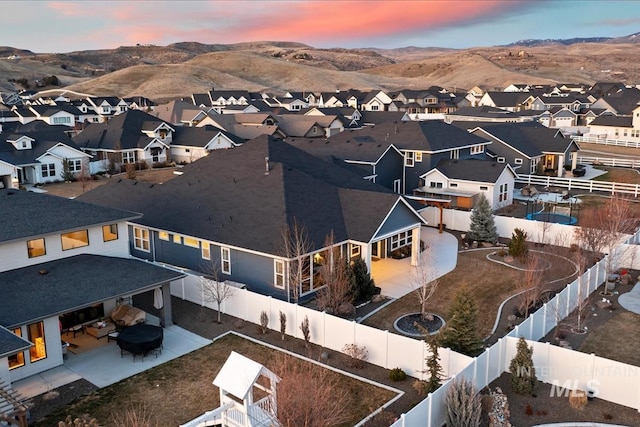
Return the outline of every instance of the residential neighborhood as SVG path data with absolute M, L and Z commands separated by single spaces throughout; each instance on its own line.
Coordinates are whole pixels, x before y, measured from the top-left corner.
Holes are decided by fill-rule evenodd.
M 447 419 L 447 394 L 461 377 L 473 382 L 474 394 L 516 375 L 509 363 L 530 346 L 537 362 L 551 371 L 536 373 L 539 384 L 556 385 L 569 360 L 582 374 L 570 391 L 584 393 L 583 407 L 606 401 L 624 424 L 638 407 L 636 382 L 599 375 L 597 368 L 638 369 L 633 355 L 620 361 L 582 346 L 617 313 L 639 314 L 636 204 L 640 186 L 631 176 L 640 165 L 640 89 L 620 82 L 542 84 L 511 83 L 500 90 L 482 90 L 482 81 L 470 90 L 425 85 L 421 90 L 262 91 L 213 89 L 161 103 L 143 96 L 3 94 L 0 106 L 0 209 L 5 219 L 0 225 L 0 284 L 5 291 L 0 318 L 0 416 L 12 425 L 26 426 L 43 394 L 83 379 L 99 389 L 212 345 L 220 337 L 198 334 L 198 322 L 181 317 L 185 311 L 218 312 L 231 334 L 258 330 L 304 349 L 306 358 L 339 366 L 340 356 L 385 371 L 384 379 L 366 380 L 395 394 L 352 424 L 372 425 L 388 412 L 388 425 L 443 425 Z M 213 383 L 220 389 L 220 406 L 183 414 L 179 425 L 249 425 L 254 415 L 278 426 L 273 407 L 279 374 L 234 352 Z M 456 342 L 453 309 L 460 287 L 477 299 L 478 330 Z M 426 330 L 402 330 L 400 319 L 412 314 L 430 322 Z M 235 391 L 234 368 L 254 373 Z M 513 412 L 551 422 L 541 408 L 532 414 L 514 404 Z M 392 377 L 401 373 L 416 383 L 398 385 Z M 260 405 L 253 401 L 252 386 L 262 391 Z M 429 371 L 429 363 L 440 364 L 440 374 Z M 142 178 L 158 171 L 160 178 Z

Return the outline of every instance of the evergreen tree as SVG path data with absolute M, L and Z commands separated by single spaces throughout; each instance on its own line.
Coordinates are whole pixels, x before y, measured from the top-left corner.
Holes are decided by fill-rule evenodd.
M 351 292 L 355 303 L 367 301 L 374 295 L 376 291 L 374 281 L 371 277 L 364 260 L 357 256 L 353 261 L 351 268 L 352 276 L 352 282 Z
M 70 165 L 69 160 L 65 158 L 64 160 L 63 158 L 63 165 L 61 174 L 61 178 L 66 182 L 70 182 L 74 180 L 74 175 L 70 170 Z
M 525 231 L 519 228 L 515 228 L 512 234 L 511 240 L 508 246 L 509 251 L 509 255 L 522 259 L 525 259 L 528 253 L 527 234 Z
M 427 338 L 426 342 L 429 346 L 430 354 L 426 361 L 426 371 L 429 375 L 429 378 L 426 382 L 424 389 L 426 393 L 432 393 L 440 387 L 443 374 L 438 351 L 439 348 L 436 335 Z
M 475 356 L 481 353 L 483 349 L 483 343 L 477 332 L 477 317 L 478 309 L 475 299 L 468 289 L 463 286 L 457 290 L 452 305 L 450 306 L 447 325 L 442 332 L 442 338 L 441 342 L 442 346 L 447 347 L 457 352 L 471 356 Z
M 537 382 L 532 356 L 533 352 L 533 347 L 529 347 L 523 336 L 518 341 L 516 354 L 510 363 L 511 381 L 513 391 L 521 395 L 534 395 L 535 389 Z
M 491 207 L 483 193 L 481 193 L 475 204 L 474 208 L 471 214 L 471 219 L 470 229 L 467 234 L 467 239 L 489 242 L 493 243 L 497 241 L 498 237 L 497 230 L 495 224 Z

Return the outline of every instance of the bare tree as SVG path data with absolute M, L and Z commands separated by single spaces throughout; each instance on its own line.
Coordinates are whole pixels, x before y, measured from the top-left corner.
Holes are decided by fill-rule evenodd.
M 88 160 L 83 160 L 82 162 L 81 169 L 76 179 L 81 183 L 82 194 L 91 189 L 91 180 L 92 180 L 89 169 L 90 165 Z
M 281 338 L 283 340 L 285 339 L 286 331 L 286 327 L 287 317 L 285 313 L 281 311 L 279 313 L 280 326 Z
M 352 405 L 353 398 L 347 388 L 341 386 L 336 377 L 329 371 L 317 365 L 306 363 L 287 355 L 282 355 L 274 371 L 282 379 L 278 386 L 278 399 L 277 412 L 280 425 L 284 427 L 309 427 L 343 425 L 351 419 L 349 410 Z
M 324 286 L 319 292 L 317 298 L 317 303 L 319 308 L 333 314 L 340 312 L 340 307 L 344 304 L 352 304 L 353 300 L 351 293 L 351 282 L 347 260 L 342 256 L 338 247 L 334 247 L 333 231 L 326 238 L 324 243 L 326 250 L 322 253 L 323 262 L 319 270 L 320 278 Z
M 218 280 L 219 278 L 219 269 L 216 262 L 212 262 L 206 265 L 205 269 L 209 275 L 201 277 L 199 281 L 200 283 L 203 299 L 206 302 L 216 304 L 217 314 L 217 323 L 221 324 L 221 306 L 223 302 L 234 295 L 236 288 Z
M 431 249 L 429 248 L 424 251 L 418 258 L 418 263 L 411 273 L 411 280 L 417 288 L 413 291 L 419 302 L 421 315 L 424 320 L 431 320 L 432 317 L 427 310 L 427 305 L 428 301 L 434 294 L 440 282 L 437 279 L 437 273 L 434 269 L 432 259 Z
M 519 302 L 518 307 L 519 312 L 523 314 L 524 318 L 528 317 L 529 313 L 529 309 L 533 307 L 538 301 L 544 289 L 546 283 L 543 278 L 544 262 L 539 252 L 530 252 L 526 259 L 525 269 L 521 280 L 516 282 L 516 288 L 519 294 L 518 297 Z
M 285 280 L 288 284 L 288 290 L 289 298 L 294 302 L 298 302 L 301 293 L 302 283 L 305 279 L 310 277 L 310 256 L 308 255 L 311 249 L 311 244 L 305 226 L 294 218 L 293 221 L 282 229 L 282 235 L 285 255 L 288 260 L 286 271 L 287 274 Z

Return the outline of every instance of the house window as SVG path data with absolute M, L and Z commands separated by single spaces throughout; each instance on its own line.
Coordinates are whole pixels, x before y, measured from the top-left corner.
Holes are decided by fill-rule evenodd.
M 170 240 L 169 233 L 165 231 L 160 231 L 158 234 L 159 239 L 161 240 L 168 241 Z
M 31 258 L 37 257 L 41 256 L 46 255 L 45 238 L 38 238 L 40 239 L 27 240 L 28 257 Z
M 28 340 L 35 345 L 29 349 L 30 357 L 30 362 L 35 362 L 47 358 L 45 339 L 44 332 L 44 325 L 42 321 L 40 322 L 34 323 L 27 326 Z
M 68 250 L 89 245 L 88 230 L 85 229 L 73 232 L 61 234 L 62 250 Z
M 353 257 L 351 258 L 360 256 L 361 250 L 360 245 L 351 243 L 351 249 L 350 247 L 351 257 Z
M 505 157 L 498 157 L 497 160 L 498 163 L 505 163 L 506 161 Z
M 24 366 L 25 363 L 24 358 L 24 351 L 19 353 L 15 354 L 8 357 L 8 361 L 9 369 L 10 370 Z M 22 332 L 21 328 L 17 328 L 12 331 L 17 337 L 22 337 Z
M 42 177 L 44 178 L 49 177 L 53 177 L 56 175 L 55 168 L 55 164 L 51 163 L 52 164 L 42 164 L 41 167 Z
M 410 151 L 406 151 L 408 152 L 405 152 L 405 166 L 409 167 L 413 167 L 414 165 L 414 152 Z
M 514 159 L 514 164 L 518 165 L 522 165 L 523 163 L 523 159 L 519 158 L 515 158 L 517 159 Z
M 133 227 L 134 243 L 134 248 L 143 251 L 148 252 L 150 251 L 149 236 L 149 230 L 147 229 L 137 227 Z
M 221 247 L 221 261 L 222 273 L 227 274 L 231 274 L 231 266 L 230 253 L 230 249 L 225 247 Z
M 53 117 L 53 124 L 55 125 L 66 124 L 70 124 L 71 122 L 71 118 L 69 117 Z
M 131 151 L 127 152 L 122 152 L 122 161 L 124 164 L 135 163 L 136 161 L 136 152 L 134 151 Z
M 163 151 L 159 148 L 151 148 L 150 153 L 152 158 L 152 162 L 154 163 L 158 163 L 159 161 L 160 156 L 162 152 Z
M 405 231 L 391 237 L 390 240 L 390 250 L 392 251 L 401 247 L 411 244 L 412 240 L 412 231 Z
M 480 186 L 480 191 L 487 191 L 488 189 L 488 187 L 486 186 Z
M 441 182 L 430 182 L 430 188 L 443 188 L 443 183 Z
M 499 202 L 503 202 L 507 201 L 508 184 L 506 183 L 499 185 Z
M 112 224 L 108 225 L 104 225 L 102 228 L 103 236 L 103 241 L 106 242 L 116 240 L 118 239 L 118 233 L 117 224 Z
M 459 159 L 459 149 L 455 149 L 450 152 L 450 158 L 456 160 L 454 159 Z
M 173 243 L 178 244 L 182 244 L 182 240 L 181 236 L 173 234 Z
M 110 112 L 110 107 L 105 106 L 103 107 L 102 108 L 102 113 L 107 114 Z
M 203 259 L 209 260 L 211 259 L 210 244 L 211 243 L 207 242 L 202 241 L 201 248 L 201 255 Z
M 422 162 L 422 152 L 415 152 L 415 162 Z
M 530 174 L 534 174 L 536 173 L 539 159 L 533 159 L 531 160 L 530 169 Z
M 285 288 L 285 266 L 284 261 L 280 260 L 274 260 L 274 285 L 276 288 L 283 289 Z
M 78 159 L 73 159 L 75 160 L 69 160 L 67 161 L 69 172 L 74 173 L 81 172 L 82 166 L 82 160 Z
M 379 106 L 376 104 L 372 105 L 371 106 L 371 111 L 377 111 L 379 110 Z
M 184 245 L 187 246 L 197 248 L 199 248 L 199 241 L 196 239 L 188 237 L 184 237 Z
M 475 145 L 470 148 L 470 154 L 472 155 L 479 154 L 484 152 L 484 145 Z
M 449 187 L 450 186 L 452 188 L 457 188 L 458 186 L 458 184 L 456 183 L 450 183 Z

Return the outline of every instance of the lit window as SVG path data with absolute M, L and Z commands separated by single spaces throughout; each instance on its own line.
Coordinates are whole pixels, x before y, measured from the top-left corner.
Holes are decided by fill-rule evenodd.
M 118 239 L 118 233 L 117 224 L 112 224 L 108 225 L 104 225 L 102 228 L 103 236 L 103 241 L 106 242 L 116 240 Z
M 169 233 L 165 231 L 160 231 L 158 234 L 160 240 L 168 241 L 170 240 L 169 235 Z
M 34 344 L 29 350 L 30 356 L 30 362 L 35 362 L 47 358 L 45 339 L 44 332 L 44 326 L 43 322 L 36 322 L 38 323 L 31 324 L 27 326 L 28 340 Z
M 196 239 L 188 237 L 184 237 L 184 242 L 185 246 L 193 247 L 195 248 L 199 248 L 199 241 Z
M 24 352 L 21 352 L 10 356 L 8 356 L 8 360 L 9 370 L 11 370 L 25 365 L 24 356 Z M 16 336 L 21 337 L 22 337 L 22 332 L 20 328 L 18 328 L 13 330 L 13 332 Z
M 173 235 L 173 242 L 177 244 L 181 244 L 182 243 L 182 239 L 181 236 L 177 235 Z
M 134 245 L 135 249 L 141 250 L 146 252 L 150 252 L 149 235 L 149 230 L 141 228 L 135 227 L 133 228 L 134 240 Z
M 221 261 L 222 273 L 227 274 L 231 274 L 231 266 L 230 253 L 230 249 L 222 246 L 221 251 Z
M 280 260 L 274 260 L 274 285 L 276 288 L 283 289 L 285 288 L 285 268 L 284 261 Z
M 46 250 L 44 237 L 39 239 L 36 239 L 27 241 L 28 257 L 32 258 L 41 256 L 46 255 Z
M 210 260 L 211 258 L 210 246 L 209 242 L 205 242 L 203 241 L 201 246 L 201 250 L 202 258 L 205 259 Z
M 88 231 L 87 229 L 68 233 L 61 234 L 62 250 L 68 250 L 89 245 Z
M 415 162 L 422 162 L 422 152 L 415 152 L 415 159 L 414 157 Z

